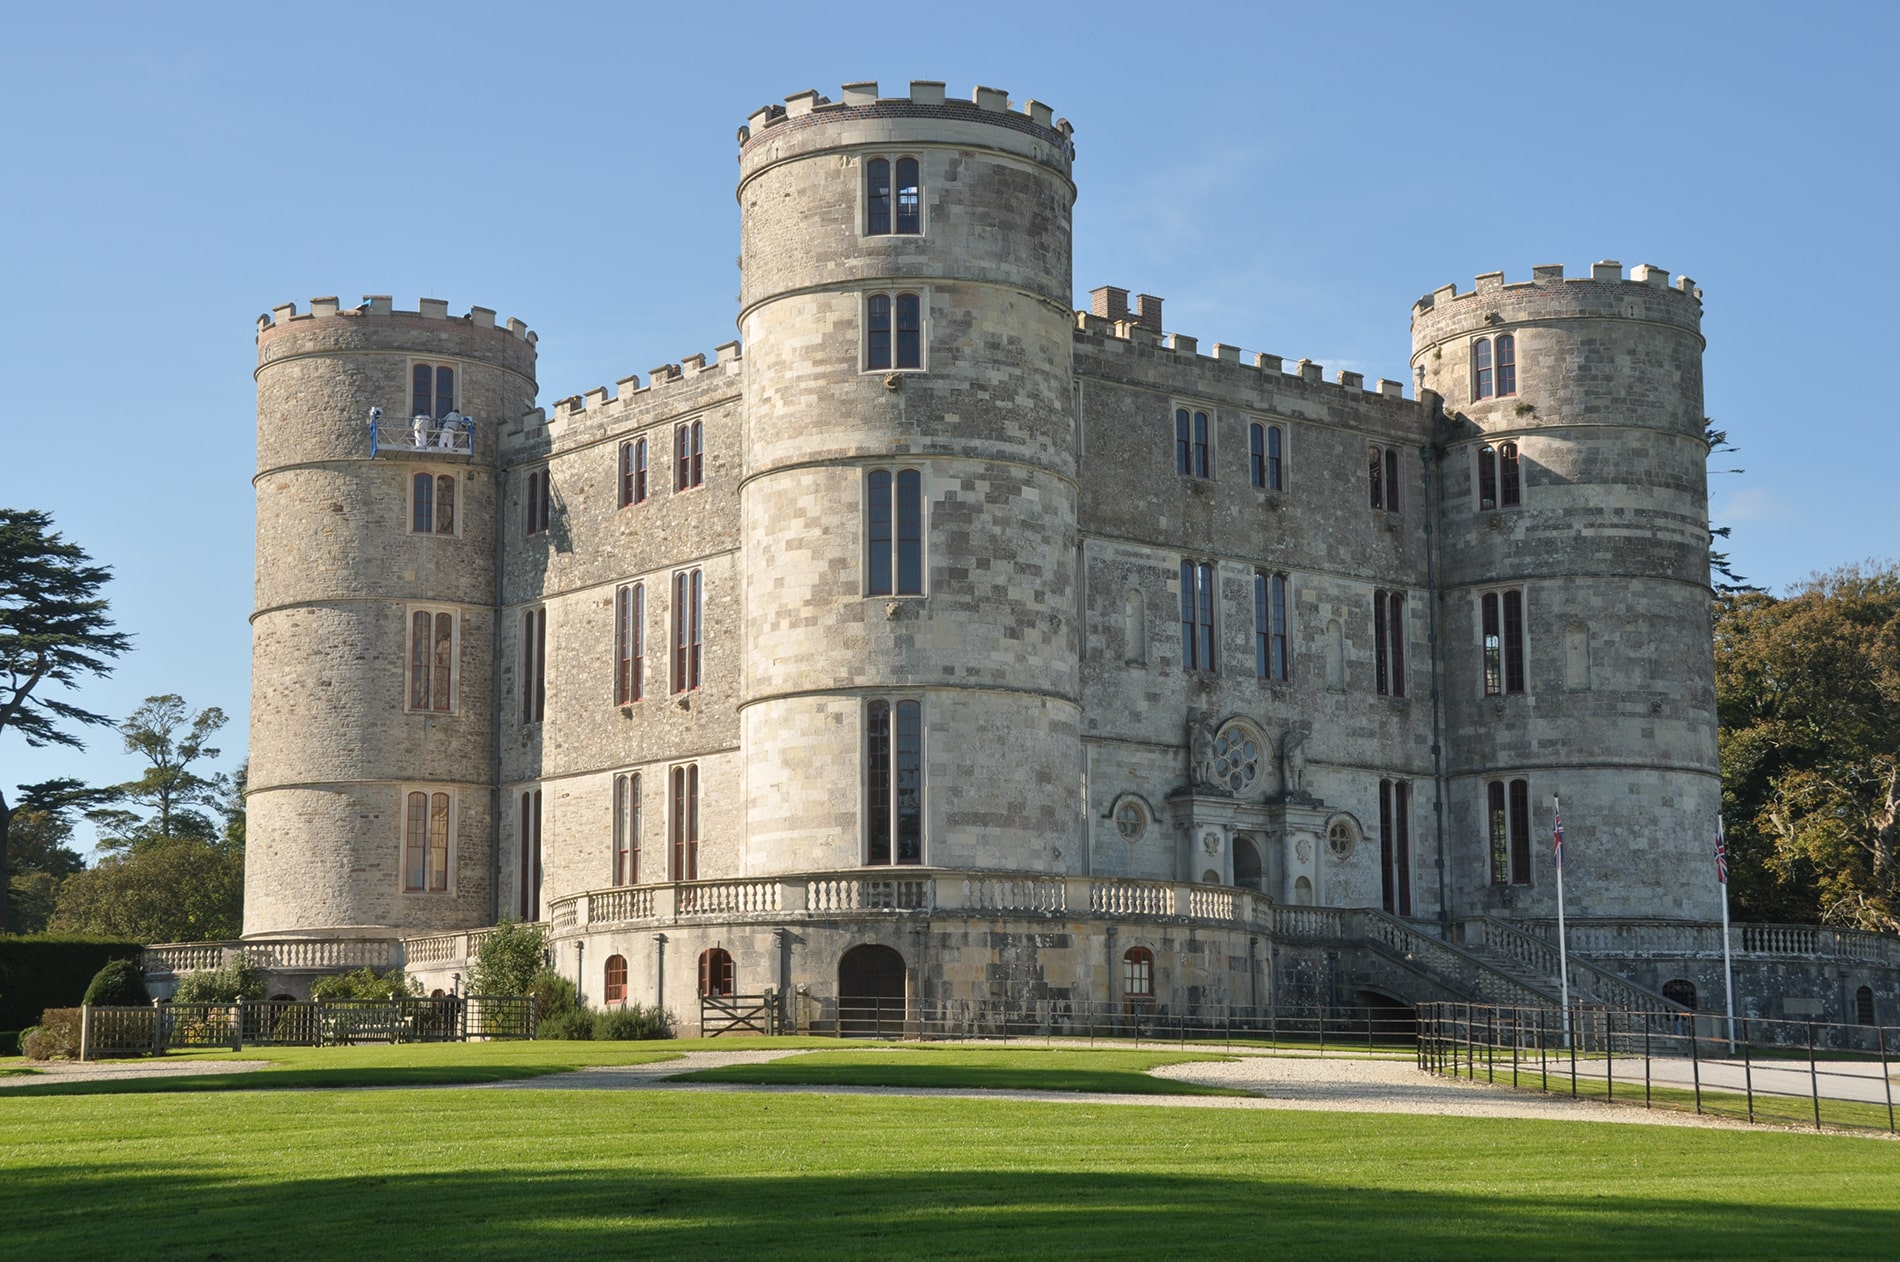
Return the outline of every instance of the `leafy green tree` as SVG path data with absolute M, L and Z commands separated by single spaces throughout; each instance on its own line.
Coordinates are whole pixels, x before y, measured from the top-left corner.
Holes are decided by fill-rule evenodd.
M 39 510 L 0 509 L 0 735 L 15 732 L 32 748 L 56 744 L 80 749 L 84 742 L 64 725 L 108 724 L 109 717 L 80 708 L 52 694 L 52 688 L 75 689 L 88 677 L 110 674 L 111 661 L 131 648 L 130 637 L 113 630 L 107 603 L 98 593 L 111 574 L 107 567 L 92 565 L 86 552 L 51 530 L 51 515 Z M 13 928 L 8 905 L 11 885 L 8 873 L 12 810 L 0 792 L 0 933 Z
M 193 766 L 218 757 L 221 751 L 209 742 L 228 720 L 222 709 L 212 705 L 192 716 L 184 699 L 175 693 L 148 697 L 119 727 L 127 752 L 138 754 L 149 764 L 140 778 L 117 786 L 119 798 L 145 810 L 146 814 L 120 808 L 97 809 L 88 816 L 100 829 L 102 848 L 132 851 L 148 843 L 186 838 L 215 843 L 222 840 L 221 831 L 205 811 L 225 813 L 231 780 L 220 772 L 201 776 Z
M 1840 925 L 1900 933 L 1900 565 L 1868 563 L 1817 575 L 1784 599 L 1757 592 L 1728 593 L 1718 601 L 1715 635 L 1725 814 L 1731 841 L 1734 896 L 1744 919 L 1818 919 Z
M 242 930 L 243 852 L 191 837 L 151 843 L 129 852 L 108 855 L 91 868 L 65 878 L 47 929 L 54 932 L 102 936 L 153 943 L 236 939 Z
M 504 922 L 483 938 L 469 972 L 468 993 L 477 996 L 517 996 L 530 994 L 537 975 L 547 967 L 548 948 L 544 928 L 532 923 Z
M 84 858 L 70 845 L 73 829 L 71 814 L 113 799 L 116 790 L 90 788 L 75 779 L 63 778 L 19 787 L 20 796 L 12 811 L 9 846 L 10 890 L 14 932 L 35 933 L 45 929 L 54 908 L 58 889 L 66 878 L 84 869 Z

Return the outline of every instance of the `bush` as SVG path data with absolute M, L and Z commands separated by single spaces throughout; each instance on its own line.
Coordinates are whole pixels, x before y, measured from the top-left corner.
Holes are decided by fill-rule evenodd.
M 82 1013 L 79 1008 L 49 1008 L 42 1013 L 39 1026 L 26 1032 L 23 1042 L 26 1055 L 35 1060 L 62 1058 L 74 1059 L 80 1055 Z
M 631 1003 L 623 1007 L 610 1009 L 594 1014 L 593 1037 L 598 1040 L 625 1041 L 674 1038 L 674 1032 L 667 1014 L 659 1008 Z
M 35 935 L 14 937 L 0 936 L 0 1028 L 19 1029 L 29 1026 L 46 1008 L 75 1006 L 81 1002 L 91 980 L 110 959 L 141 960 L 144 946 L 137 942 L 69 936 Z
M 111 960 L 95 974 L 82 999 L 83 1005 L 100 1006 L 149 1006 L 151 998 L 143 977 L 143 970 L 137 962 L 125 959 Z
M 191 972 L 181 977 L 172 998 L 174 1003 L 229 1003 L 247 999 L 252 1000 L 264 998 L 266 980 L 261 972 L 240 951 L 215 970 Z
M 579 996 L 576 986 L 550 968 L 543 967 L 533 974 L 524 989 L 513 993 L 525 993 L 534 996 L 537 1021 L 579 1010 Z
M 9 1057 L 21 1054 L 20 1045 L 26 1031 L 0 1030 L 0 1056 Z
M 319 979 L 311 988 L 312 998 L 320 1000 L 386 1000 L 397 997 L 422 995 L 420 983 L 407 977 L 402 967 L 396 966 L 381 974 L 368 967 Z
M 534 1035 L 539 1040 L 590 1040 L 595 1037 L 594 1013 L 571 1008 L 540 1019 Z
M 469 973 L 469 994 L 480 996 L 517 996 L 529 993 L 536 975 L 546 969 L 548 950 L 545 932 L 540 925 L 504 921 L 483 939 Z

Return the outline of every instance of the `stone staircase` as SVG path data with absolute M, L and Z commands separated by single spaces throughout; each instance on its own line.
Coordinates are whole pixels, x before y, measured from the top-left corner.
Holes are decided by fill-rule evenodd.
M 1657 1012 L 1687 1011 L 1681 1005 L 1604 969 L 1572 953 L 1562 960 L 1556 944 L 1495 919 L 1481 917 L 1465 920 L 1456 927 L 1456 935 L 1464 951 L 1490 969 L 1526 988 L 1549 995 L 1554 1003 L 1564 990 L 1560 977 L 1560 962 L 1568 965 L 1568 994 L 1571 1003 L 1614 1009 Z

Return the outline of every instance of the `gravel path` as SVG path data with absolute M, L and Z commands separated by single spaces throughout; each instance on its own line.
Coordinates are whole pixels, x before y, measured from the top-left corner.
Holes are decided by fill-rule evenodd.
M 13 1086 L 106 1080 L 248 1072 L 268 1067 L 272 1062 L 265 1060 L 202 1061 L 168 1062 L 143 1059 L 83 1061 L 55 1060 L 32 1063 L 33 1073 L 0 1077 L 0 1093 Z

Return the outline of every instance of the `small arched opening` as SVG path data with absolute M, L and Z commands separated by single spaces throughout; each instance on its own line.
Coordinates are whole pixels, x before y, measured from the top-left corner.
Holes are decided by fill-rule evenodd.
M 615 1005 L 624 1003 L 627 997 L 628 971 L 626 958 L 622 955 L 616 954 L 608 957 L 604 965 L 603 986 L 603 1001 L 608 1004 Z
M 729 996 L 734 993 L 734 966 L 732 956 L 722 948 L 712 947 L 702 952 L 699 958 L 699 993 L 702 997 Z M 622 996 L 624 1000 L 624 970 Z
M 1299 906 L 1309 906 L 1313 904 L 1313 888 L 1311 880 L 1303 875 L 1296 878 L 1293 889 L 1293 904 Z
M 844 953 L 838 964 L 838 1026 L 840 1035 L 881 1037 L 901 1034 L 906 1011 L 906 967 L 902 956 L 892 948 L 876 944 L 862 944 Z
M 1264 890 L 1263 881 L 1263 862 L 1256 840 L 1246 835 L 1237 835 L 1234 840 L 1234 885 L 1259 892 Z
M 1864 1026 L 1871 1026 L 1875 1024 L 1875 1004 L 1874 993 L 1871 987 L 1863 985 L 1856 991 L 1855 1006 L 1857 1023 Z
M 1697 987 L 1690 981 L 1678 978 L 1665 982 L 1662 988 L 1663 996 L 1691 1011 L 1697 1010 Z

